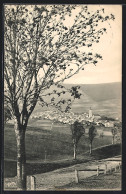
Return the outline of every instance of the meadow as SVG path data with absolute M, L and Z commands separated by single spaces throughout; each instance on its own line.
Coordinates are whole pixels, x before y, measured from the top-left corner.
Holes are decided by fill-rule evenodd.
M 26 154 L 27 164 L 31 164 L 30 165 L 27 169 L 29 174 L 30 173 L 40 173 L 48 171 L 71 164 L 71 162 L 73 159 L 73 146 L 70 128 L 69 127 L 68 125 L 64 125 L 57 123 L 54 124 L 52 130 L 50 130 L 50 126 L 51 122 L 44 120 L 40 122 L 40 120 L 30 120 L 28 128 L 27 126 L 26 137 Z M 4 176 L 7 177 L 11 177 L 16 176 L 16 139 L 14 129 L 12 124 L 6 124 L 4 130 L 4 157 L 5 163 Z M 82 136 L 78 145 L 77 152 L 77 158 L 80 162 L 87 159 L 87 155 L 85 155 L 86 152 L 89 156 L 89 144 L 87 134 L 86 136 Z M 111 143 L 111 136 L 105 136 L 101 138 L 97 136 L 94 140 L 93 143 L 93 148 L 97 148 L 103 146 L 112 144 Z
M 45 158 L 45 149 L 47 154 L 46 159 L 49 160 L 55 160 L 68 158 L 73 156 L 73 146 L 70 128 L 69 127 L 68 125 L 62 125 L 57 123 L 53 125 L 53 127 L 51 131 L 50 129 L 50 125 L 46 125 L 46 120 L 44 124 L 44 121 L 42 127 L 42 121 L 41 124 L 38 128 L 37 124 L 37 120 L 36 122 L 34 122 L 37 127 L 33 126 L 29 126 L 27 127 L 26 136 L 26 150 L 27 160 L 44 160 Z M 4 134 L 4 158 L 7 159 L 15 160 L 16 158 L 16 140 L 13 125 L 9 124 L 8 123 L 5 127 Z M 78 145 L 78 147 L 77 151 L 78 155 L 82 155 L 85 152 L 89 150 L 89 144 L 87 134 L 86 136 L 82 136 Z M 102 138 L 96 137 L 93 142 L 93 147 L 95 148 L 106 145 L 111 144 L 111 136 L 105 136 Z

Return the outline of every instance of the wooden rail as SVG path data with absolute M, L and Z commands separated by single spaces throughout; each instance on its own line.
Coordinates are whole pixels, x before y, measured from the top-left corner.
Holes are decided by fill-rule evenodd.
M 113 161 L 117 162 L 115 161 L 119 162 L 120 161 L 121 163 L 121 159 L 113 159 L 115 160 L 111 159 L 109 159 L 105 161 L 111 161 L 115 162 Z
M 79 175 L 80 170 L 82 172 L 83 170 L 83 172 L 88 171 L 96 172 L 96 176 L 99 176 L 100 172 L 102 172 L 106 175 L 108 173 L 112 173 L 112 171 L 117 172 L 117 169 L 121 169 L 121 164 L 119 161 L 118 165 L 117 165 L 113 167 L 112 165 L 108 168 L 107 164 L 104 164 L 104 170 L 103 167 L 101 169 L 99 164 L 97 167 L 98 168 L 92 169 L 85 169 L 81 170 L 82 169 L 78 170 L 75 168 L 75 182 L 78 183 L 79 183 L 80 178 Z M 32 176 L 29 176 L 30 184 L 30 190 L 36 190 L 36 177 Z
M 98 165 L 96 169 L 89 169 L 79 170 L 75 169 L 75 182 L 78 183 L 79 183 L 79 177 L 80 179 L 79 175 L 80 170 L 81 172 L 84 171 L 82 172 L 89 171 L 96 171 L 97 172 L 96 175 L 99 176 L 100 172 L 104 172 L 105 176 L 107 173 L 112 173 L 112 171 L 117 172 L 117 169 L 121 169 L 121 163 L 120 163 L 114 167 L 110 166 L 109 169 L 106 163 L 105 166 L 105 168 L 104 169 L 100 169 L 100 165 L 99 167 Z

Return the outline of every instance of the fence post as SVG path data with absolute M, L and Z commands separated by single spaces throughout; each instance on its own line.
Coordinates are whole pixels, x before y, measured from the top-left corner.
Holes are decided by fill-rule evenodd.
M 115 166 L 115 173 L 117 170 L 117 166 Z
M 31 176 L 31 190 L 35 190 L 36 188 L 36 178 L 33 176 Z
M 107 174 L 107 164 L 105 164 L 105 169 L 104 174 Z
M 97 176 L 99 176 L 99 166 L 97 166 Z
M 79 181 L 78 170 L 75 169 L 75 182 L 78 183 Z
M 119 162 L 119 171 L 121 168 L 121 164 Z
M 47 151 L 45 149 L 45 161 L 46 163 L 47 155 Z

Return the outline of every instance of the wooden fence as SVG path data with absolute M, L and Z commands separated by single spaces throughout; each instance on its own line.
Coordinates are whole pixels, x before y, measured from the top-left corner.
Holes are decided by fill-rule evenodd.
M 108 165 L 106 164 L 104 164 L 104 168 L 102 167 L 101 169 L 99 164 L 96 168 L 97 169 L 93 169 L 77 170 L 75 167 L 75 182 L 78 183 L 79 183 L 80 179 L 79 174 L 80 171 L 86 172 L 84 171 L 89 171 L 96 172 L 96 174 L 94 175 L 99 176 L 101 173 L 106 175 L 107 174 L 111 174 L 113 172 L 117 172 L 118 169 L 121 169 L 121 164 L 120 162 L 115 166 L 113 167 L 112 165 L 108 167 Z M 30 187 L 29 186 L 28 190 L 36 190 L 36 177 L 32 176 L 28 176 L 27 178 L 29 179 Z
M 32 190 L 32 191 L 36 190 L 36 177 L 34 176 L 27 176 L 27 190 Z
M 80 170 L 81 172 L 84 171 L 82 172 L 88 171 L 92 171 L 92 172 L 96 171 L 96 174 L 94 175 L 99 176 L 99 174 L 106 174 L 104 175 L 109 174 L 111 174 L 113 172 L 117 172 L 117 169 L 121 169 L 121 164 L 119 161 L 118 165 L 117 165 L 114 167 L 111 165 L 109 168 L 106 163 L 104 166 L 104 168 L 100 168 L 99 164 L 96 169 L 91 169 L 79 170 L 75 169 L 75 182 L 78 183 L 79 183 L 80 178 L 79 175 Z

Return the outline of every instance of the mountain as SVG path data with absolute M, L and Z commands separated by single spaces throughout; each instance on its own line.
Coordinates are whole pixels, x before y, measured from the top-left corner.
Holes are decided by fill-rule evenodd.
M 116 118 L 116 117 L 121 118 L 121 94 L 121 83 L 119 82 L 115 82 L 117 83 L 113 83 L 95 84 L 81 84 L 80 86 L 81 98 L 75 100 L 72 106 L 72 111 L 77 113 L 81 113 L 88 112 L 91 106 L 93 113 L 93 114 L 97 114 L 104 115 Z M 37 105 L 33 113 L 34 114 L 44 111 L 45 109 L 38 105 Z M 73 84 L 65 84 L 66 89 L 67 88 L 71 88 L 72 86 L 76 86 Z M 67 98 L 67 96 L 65 93 L 65 98 Z
M 94 100 L 96 101 L 100 101 L 112 99 L 120 99 L 121 97 L 121 83 L 119 82 L 113 82 L 115 83 L 111 83 L 95 84 L 82 84 L 80 85 L 81 89 L 81 91 L 88 95 L 89 96 Z M 66 84 L 66 86 L 69 88 L 75 85 L 71 84 Z
M 121 83 L 117 82 L 116 83 L 112 83 L 100 84 L 93 84 L 81 85 L 81 90 L 83 91 L 91 97 L 92 97 L 92 99 L 96 101 L 100 101 L 114 99 L 120 99 L 121 97 Z

